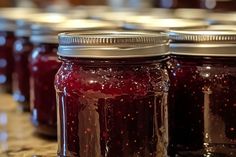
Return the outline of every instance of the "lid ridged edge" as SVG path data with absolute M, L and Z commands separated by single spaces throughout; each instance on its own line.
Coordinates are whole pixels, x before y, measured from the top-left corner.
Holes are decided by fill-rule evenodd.
M 169 33 L 168 33 L 171 40 L 176 41 L 197 42 L 235 42 L 236 44 L 236 31 L 214 31 L 208 30 L 200 31 L 196 31 L 192 30 L 194 31 L 169 31 Z
M 141 46 L 157 44 L 166 43 L 169 41 L 168 36 L 163 34 L 164 35 L 158 35 L 154 33 L 140 33 L 140 34 L 133 32 L 121 32 L 120 34 L 112 32 L 105 32 L 102 34 L 104 32 L 100 32 L 101 34 L 89 34 L 77 33 L 79 34 L 73 33 L 63 33 L 59 34 L 59 44 L 64 46 L 68 45 L 68 46 L 72 45 L 79 46 L 116 46 L 125 47 L 129 45 L 131 46 L 135 46 L 141 45 Z

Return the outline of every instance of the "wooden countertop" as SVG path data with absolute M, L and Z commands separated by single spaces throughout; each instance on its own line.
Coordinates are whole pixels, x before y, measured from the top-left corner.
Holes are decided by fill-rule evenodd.
M 36 134 L 33 127 L 30 122 L 30 113 L 23 113 L 17 110 L 17 105 L 14 101 L 10 95 L 0 94 L 0 157 L 56 157 L 57 145 L 56 140 L 51 140 L 40 137 Z

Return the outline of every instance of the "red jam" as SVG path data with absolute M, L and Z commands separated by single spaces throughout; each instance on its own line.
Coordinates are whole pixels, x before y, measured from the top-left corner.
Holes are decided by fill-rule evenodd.
M 54 79 L 55 75 L 59 68 L 61 64 L 58 60 L 56 55 L 57 51 L 58 44 L 47 44 L 42 43 L 35 47 L 30 57 L 30 70 L 31 100 L 31 105 L 32 121 L 36 128 L 39 133 L 46 135 L 52 136 L 56 136 L 57 132 L 56 105 L 55 93 L 54 84 Z
M 12 91 L 12 80 L 13 64 L 12 47 L 13 44 L 15 40 L 14 34 L 13 32 L 1 31 L 0 32 L 0 91 L 2 92 L 6 92 L 11 93 Z
M 168 89 L 168 76 L 163 66 L 167 59 L 166 56 L 153 57 L 147 58 L 143 57 L 137 58 L 98 59 L 80 58 L 83 52 L 79 51 L 78 57 L 68 57 L 60 57 L 63 63 L 56 76 L 55 85 L 57 95 L 59 128 L 58 129 L 59 133 L 58 138 L 59 146 L 58 155 L 65 157 L 102 157 L 130 157 L 128 156 L 137 157 L 164 157 L 167 153 L 168 137 L 167 120 L 167 106 L 166 102 Z M 116 41 L 110 42 L 108 40 L 92 40 L 94 45 L 98 42 L 106 41 L 115 45 Z M 100 55 L 106 54 L 109 48 L 109 45 L 103 51 Z M 103 33 L 109 37 L 110 33 Z M 101 38 L 101 34 L 99 34 L 97 39 Z M 90 43 L 89 38 L 85 44 Z M 118 54 L 127 52 L 123 50 Z M 89 50 L 84 53 L 88 55 Z M 140 39 L 139 41 L 149 41 Z M 136 53 L 140 50 L 136 48 Z M 128 39 L 123 41 L 130 42 Z M 154 50 L 158 52 L 158 48 Z M 59 52 L 61 51 L 59 45 Z M 115 54 L 117 50 L 112 53 Z
M 171 73 L 170 78 L 172 82 L 172 85 L 170 89 L 170 121 L 170 129 L 172 133 L 171 139 L 171 143 L 179 147 L 177 151 L 195 151 L 203 149 L 204 142 L 208 148 L 215 147 L 219 147 L 223 143 L 228 143 L 223 147 L 222 145 L 222 154 L 228 154 L 228 150 L 232 147 L 230 153 L 235 155 L 236 151 L 232 151 L 236 143 L 236 106 L 235 108 L 236 98 L 235 96 L 236 92 L 236 57 L 230 59 L 225 57 L 205 59 L 201 57 L 194 57 L 174 56 L 171 61 Z
M 169 73 L 171 84 L 169 94 L 169 107 L 170 153 L 172 156 L 177 154 L 184 157 L 195 156 L 207 156 L 211 157 L 216 156 L 228 157 L 232 156 L 236 156 L 236 104 L 236 54 L 235 56 L 236 44 L 230 44 L 236 41 L 223 41 L 229 39 L 227 35 L 223 36 L 225 32 L 214 32 L 200 31 L 202 39 L 198 32 L 190 32 L 191 38 L 182 34 L 175 34 L 180 40 L 182 35 L 184 36 L 182 39 L 190 39 L 189 44 L 187 41 L 174 44 L 171 44 L 173 54 L 170 62 L 169 63 Z M 209 39 L 209 42 L 201 43 L 200 41 Z M 195 38 L 199 43 L 191 43 Z M 233 32 L 230 36 L 236 36 Z M 199 36 L 193 36 L 194 33 Z M 220 38 L 216 35 L 219 33 Z M 231 43 L 227 46 L 227 42 Z
M 158 136 L 163 136 L 162 132 L 156 132 L 155 129 L 160 129 L 165 125 L 163 120 L 164 116 L 159 119 L 155 119 L 155 114 L 160 114 L 166 108 L 162 108 L 164 104 L 161 100 L 163 96 L 162 87 L 160 83 L 164 83 L 163 76 L 164 71 L 160 69 L 163 63 L 159 60 L 150 61 L 144 60 L 137 61 L 133 60 L 121 60 L 113 61 L 105 60 L 101 61 L 93 60 L 82 61 L 69 58 L 61 58 L 64 62 L 56 77 L 56 87 L 58 100 L 60 119 L 61 124 L 59 129 L 61 136 L 59 140 L 60 144 L 60 155 L 65 154 L 75 156 L 98 156 L 97 154 L 109 157 L 121 157 L 132 156 L 155 157 L 157 154 L 157 145 L 162 143 L 158 140 Z M 160 94 L 154 92 L 154 91 L 160 88 Z M 67 146 L 65 149 L 63 145 Z M 161 139 L 165 141 L 166 139 Z
M 17 39 L 14 44 L 14 69 L 13 82 L 14 98 L 16 101 L 20 103 L 23 110 L 29 110 L 30 90 L 29 72 L 28 59 L 29 56 L 32 51 L 33 47 L 32 43 L 29 41 L 29 37 L 17 37 Z

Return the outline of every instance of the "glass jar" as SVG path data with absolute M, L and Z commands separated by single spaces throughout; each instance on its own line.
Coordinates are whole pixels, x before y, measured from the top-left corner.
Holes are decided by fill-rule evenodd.
M 236 33 L 232 31 L 212 31 L 197 30 L 195 31 L 171 31 L 169 34 L 172 41 L 170 45 L 171 49 L 171 60 L 169 63 L 169 73 L 171 82 L 169 96 L 170 147 L 171 154 L 176 154 L 187 157 L 196 155 L 213 157 L 214 156 L 235 156 L 236 154 L 235 148 L 236 144 L 236 109 L 235 105 L 236 101 L 236 52 Z
M 34 48 L 29 58 L 30 80 L 30 95 L 31 117 L 33 125 L 36 127 L 36 132 L 43 135 L 56 136 L 57 131 L 56 128 L 57 124 L 56 117 L 56 105 L 54 85 L 54 79 L 55 75 L 61 64 L 58 60 L 56 55 L 58 44 L 57 40 L 56 35 L 49 34 L 48 36 L 40 34 L 40 30 L 37 35 L 33 33 L 30 40 L 34 44 Z
M 15 41 L 15 37 L 14 33 L 16 29 L 16 22 L 17 20 L 26 18 L 28 15 L 34 13 L 38 11 L 37 9 L 29 8 L 1 8 L 0 11 L 0 91 L 5 92 L 12 93 L 12 77 L 14 66 L 13 50 L 13 46 Z
M 179 8 L 200 8 L 201 6 L 201 0 L 154 0 L 154 5 L 155 7 L 164 8 L 172 8 L 170 9 Z
M 12 91 L 12 78 L 13 66 L 13 62 L 12 45 L 14 44 L 15 38 L 14 34 L 15 24 L 12 22 L 7 21 L 3 19 L 1 20 L 0 18 L 0 92 L 4 92 L 11 93 Z
M 57 97 L 58 113 L 58 141 L 59 145 L 58 155 L 75 157 L 79 156 L 88 157 L 98 157 L 102 156 L 113 157 L 142 156 L 143 157 L 163 157 L 167 155 L 168 135 L 168 126 L 167 106 L 168 84 L 169 79 L 164 65 L 168 58 L 168 47 L 169 41 L 166 35 L 137 32 L 107 31 L 101 32 L 96 32 L 73 33 L 65 33 L 59 35 L 59 49 L 58 54 L 63 63 L 56 76 L 55 85 Z
M 33 49 L 33 45 L 30 41 L 31 30 L 30 29 L 30 23 L 24 20 L 18 20 L 17 23 L 17 28 L 15 32 L 16 40 L 14 44 L 13 50 L 14 58 L 14 62 L 13 83 L 13 96 L 14 98 L 20 105 L 21 110 L 28 111 L 29 111 L 30 107 L 29 105 L 30 95 L 29 71 L 28 64 L 28 58 Z
M 93 20 L 81 20 L 68 20 L 65 22 L 52 25 L 53 24 L 36 24 L 32 26 L 32 33 L 31 40 L 35 46 L 30 58 L 30 82 L 31 92 L 30 96 L 31 102 L 31 110 L 32 122 L 35 127 L 37 132 L 43 135 L 56 136 L 57 132 L 56 100 L 56 96 L 54 86 L 54 79 L 55 75 L 59 68 L 61 64 L 56 55 L 58 44 L 57 34 L 61 32 L 67 31 L 71 31 L 78 30 L 76 31 L 99 29 L 112 28 L 116 27 L 114 25 L 106 22 L 101 22 Z

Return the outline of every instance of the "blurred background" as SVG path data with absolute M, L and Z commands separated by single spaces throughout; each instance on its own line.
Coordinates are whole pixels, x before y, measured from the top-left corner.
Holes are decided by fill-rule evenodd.
M 0 7 L 31 7 L 48 8 L 63 7 L 83 5 L 109 5 L 115 8 L 123 7 L 140 8 L 150 6 L 154 7 L 165 8 L 204 8 L 209 9 L 231 11 L 236 9 L 236 1 L 234 0 L 3 0 L 5 1 L 0 1 Z

